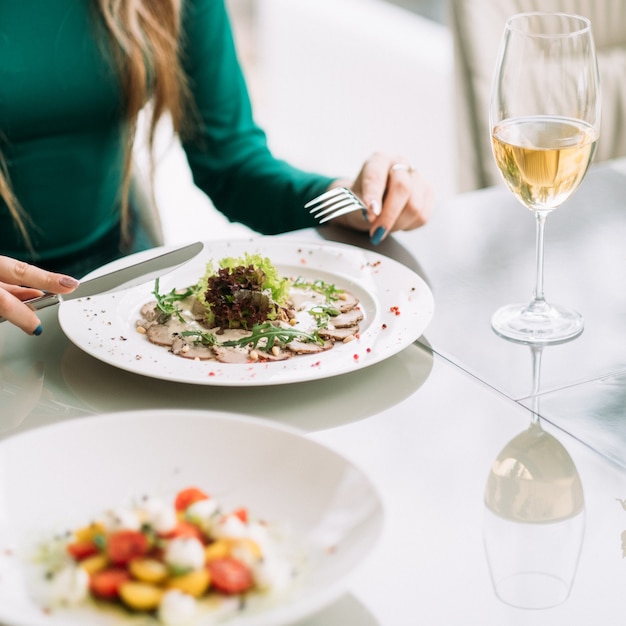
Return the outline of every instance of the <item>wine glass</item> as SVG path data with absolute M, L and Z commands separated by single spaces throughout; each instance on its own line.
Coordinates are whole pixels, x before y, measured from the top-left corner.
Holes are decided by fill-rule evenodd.
M 500 336 L 527 344 L 550 343 L 575 337 L 583 331 L 583 319 L 579 313 L 567 307 L 548 303 L 544 296 L 543 276 L 544 254 L 544 230 L 547 215 L 566 201 L 582 182 L 595 151 L 600 121 L 600 92 L 597 60 L 590 22 L 587 18 L 575 15 L 536 12 L 514 15 L 506 21 L 492 87 L 490 106 L 490 125 L 494 158 L 507 186 L 522 204 L 535 213 L 536 221 L 536 283 L 532 300 L 527 304 L 511 304 L 498 309 L 492 317 L 492 328 Z

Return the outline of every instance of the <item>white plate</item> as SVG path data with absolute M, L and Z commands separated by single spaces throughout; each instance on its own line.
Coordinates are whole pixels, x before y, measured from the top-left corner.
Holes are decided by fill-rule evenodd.
M 116 413 L 66 422 L 20 434 L 0 442 L 0 623 L 6 626 L 115 626 L 137 623 L 89 608 L 59 609 L 47 614 L 31 599 L 26 556 L 35 543 L 56 531 L 79 527 L 104 510 L 124 504 L 139 494 L 165 495 L 187 486 L 197 486 L 215 495 L 226 507 L 247 506 L 251 512 L 271 521 L 286 523 L 305 546 L 306 562 L 290 593 L 279 602 L 247 607 L 227 622 L 231 626 L 280 626 L 300 620 L 336 600 L 347 588 L 347 577 L 369 552 L 381 532 L 383 517 L 381 500 L 367 476 L 335 452 L 293 430 L 267 421 L 217 412 L 164 410 Z M 212 623 L 201 620 L 196 626 Z
M 153 282 L 127 291 L 64 302 L 59 307 L 59 322 L 68 338 L 87 353 L 118 368 L 158 379 L 205 385 L 234 386 L 258 386 L 299 382 L 334 376 L 368 366 L 394 355 L 419 338 L 432 318 L 434 306 L 432 293 L 422 278 L 405 266 L 389 258 L 358 247 L 343 244 L 302 242 L 282 237 L 260 237 L 226 242 L 206 242 L 203 252 L 187 264 L 161 278 L 160 292 L 195 284 L 203 273 L 207 262 L 248 253 L 268 256 L 282 275 L 295 278 L 301 276 L 309 280 L 320 279 L 350 291 L 358 297 L 364 316 L 359 339 L 317 355 L 299 356 L 281 362 L 246 364 L 223 364 L 213 361 L 194 361 L 173 355 L 165 348 L 152 344 L 134 328 L 141 306 L 153 298 Z M 132 262 L 134 257 L 127 257 L 124 262 Z

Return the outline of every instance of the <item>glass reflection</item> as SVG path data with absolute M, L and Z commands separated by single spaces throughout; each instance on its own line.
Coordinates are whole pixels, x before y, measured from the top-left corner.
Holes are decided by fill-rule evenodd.
M 40 400 L 44 384 L 44 365 L 42 361 L 30 362 L 20 360 L 7 363 L 0 366 L 0 404 L 2 411 L 0 418 L 0 433 L 9 432 L 19 427 L 30 414 Z
M 506 444 L 492 464 L 485 489 L 484 544 L 494 591 L 500 600 L 517 608 L 542 609 L 559 605 L 567 599 L 573 584 L 584 537 L 585 519 L 585 506 L 583 489 L 577 469 L 569 453 L 557 439 L 542 428 L 539 417 L 539 387 L 542 346 L 533 346 L 531 350 L 533 361 L 533 412 L 529 427 Z

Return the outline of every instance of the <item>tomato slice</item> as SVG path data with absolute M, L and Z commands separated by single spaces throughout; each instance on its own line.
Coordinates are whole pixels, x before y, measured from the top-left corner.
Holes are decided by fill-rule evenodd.
M 120 586 L 124 583 L 131 580 L 131 575 L 126 569 L 120 568 L 109 568 L 95 573 L 90 576 L 89 588 L 93 595 L 99 598 L 109 600 L 117 598 Z
M 67 551 L 76 561 L 80 561 L 91 556 L 98 554 L 99 550 L 98 546 L 91 541 L 77 541 L 67 545 Z
M 217 590 L 226 594 L 235 594 L 242 593 L 250 589 L 254 583 L 252 573 L 246 565 L 237 559 L 230 557 L 225 557 L 209 561 L 207 567 L 211 576 L 211 585 Z
M 207 543 L 207 539 L 200 528 L 196 525 L 186 520 L 178 520 L 177 524 L 174 529 L 165 533 L 160 533 L 159 536 L 165 539 L 173 539 L 179 537 L 193 537 L 205 544 Z
M 247 508 L 243 507 L 240 507 L 232 512 L 232 514 L 240 519 L 243 523 L 247 523 L 248 521 L 248 512 Z
M 175 499 L 175 509 L 178 511 L 184 511 L 192 504 L 199 501 L 209 499 L 209 496 L 201 490 L 195 487 L 191 487 L 182 490 L 178 493 Z
M 121 530 L 113 533 L 108 537 L 106 551 L 108 557 L 113 564 L 118 565 L 124 565 L 128 563 L 133 559 L 143 556 L 148 552 L 150 547 L 148 540 L 145 535 L 138 531 L 128 530 Z

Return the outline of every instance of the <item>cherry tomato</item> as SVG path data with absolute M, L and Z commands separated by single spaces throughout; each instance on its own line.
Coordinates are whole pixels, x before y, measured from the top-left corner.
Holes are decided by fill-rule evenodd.
M 175 507 L 177 511 L 184 511 L 192 504 L 199 501 L 209 499 L 209 496 L 201 490 L 195 487 L 191 487 L 180 491 L 177 495 L 175 501 Z
M 76 541 L 76 542 L 68 544 L 66 548 L 68 553 L 77 561 L 80 561 L 91 556 L 93 556 L 99 553 L 99 547 L 91 541 Z
M 254 583 L 251 571 L 243 562 L 231 557 L 225 557 L 209 561 L 207 565 L 211 578 L 211 585 L 217 590 L 223 593 L 230 594 L 236 594 L 245 592 L 252 587 Z
M 160 536 L 166 539 L 173 539 L 179 537 L 193 537 L 206 544 L 207 540 L 200 528 L 194 524 L 186 520 L 178 520 L 176 527 L 172 530 L 168 532 L 159 534 Z
M 122 530 L 112 533 L 108 538 L 106 550 L 107 555 L 111 562 L 116 565 L 125 565 L 133 559 L 140 557 L 146 554 L 150 547 L 147 539 L 145 535 L 138 531 L 128 530 Z
M 243 523 L 247 523 L 248 521 L 248 510 L 244 506 L 233 511 L 232 514 L 239 518 Z
M 89 588 L 93 595 L 99 598 L 109 600 L 117 598 L 120 586 L 131 579 L 131 575 L 126 569 L 120 568 L 109 568 L 95 573 L 90 576 Z

